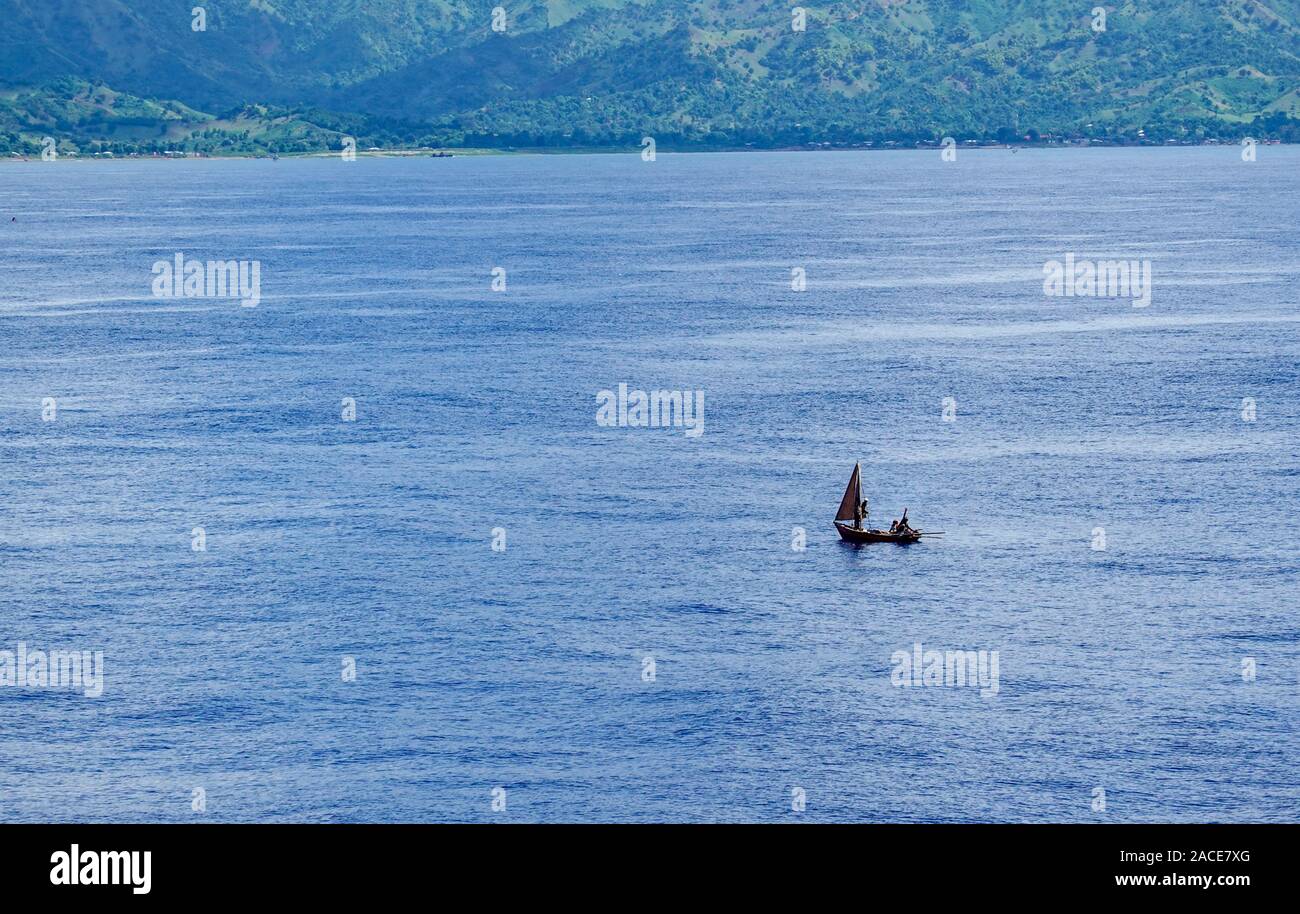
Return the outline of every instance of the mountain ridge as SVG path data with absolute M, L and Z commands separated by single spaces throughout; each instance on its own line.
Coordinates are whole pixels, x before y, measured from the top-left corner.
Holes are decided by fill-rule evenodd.
M 1104 22 L 1078 0 L 879 0 L 792 4 L 757 0 L 258 0 L 194 0 L 205 12 L 201 32 L 190 9 L 162 0 L 0 0 L 0 151 L 29 151 L 36 135 L 50 135 L 75 147 L 146 148 L 165 142 L 207 151 L 318 151 L 347 133 L 367 145 L 528 147 L 625 146 L 648 134 L 680 148 L 769 147 L 969 138 L 1082 137 L 1110 141 L 1190 141 L 1258 135 L 1300 140 L 1300 0 L 1157 0 L 1103 4 Z M 254 113 L 236 135 L 223 127 L 233 112 L 257 109 L 281 119 L 275 130 Z M 124 116 L 112 105 L 86 106 L 96 94 L 124 100 Z M 151 139 L 140 135 L 151 106 L 157 109 Z M 492 30 L 497 6 L 505 11 L 504 32 Z

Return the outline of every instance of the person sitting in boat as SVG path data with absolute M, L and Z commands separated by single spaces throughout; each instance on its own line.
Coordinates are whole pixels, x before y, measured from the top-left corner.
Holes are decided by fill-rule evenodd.
M 905 508 L 901 520 L 898 522 L 897 533 L 904 534 L 913 532 L 908 522 L 907 513 L 907 509 Z
M 889 534 L 894 534 L 898 532 L 898 527 L 899 521 L 896 519 L 891 522 L 889 530 Z

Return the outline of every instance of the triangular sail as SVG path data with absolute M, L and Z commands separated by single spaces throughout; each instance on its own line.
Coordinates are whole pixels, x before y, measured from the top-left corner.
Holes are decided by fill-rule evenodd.
M 856 509 L 861 500 L 860 465 L 856 464 L 847 486 L 836 516 L 835 521 L 850 521 L 855 519 Z

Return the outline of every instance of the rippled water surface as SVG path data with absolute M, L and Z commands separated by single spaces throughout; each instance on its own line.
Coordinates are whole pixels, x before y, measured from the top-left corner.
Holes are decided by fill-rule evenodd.
M 105 692 L 0 686 L 0 813 L 6 820 L 1011 821 L 1296 820 L 1300 790 L 1300 523 L 1298 511 L 1300 148 L 1265 147 L 1247 164 L 1234 147 L 1142 150 L 964 151 L 949 165 L 936 152 L 514 157 L 401 160 L 32 162 L 0 165 L 0 530 L 2 649 L 102 649 Z M 153 296 L 151 266 L 176 255 L 261 261 L 261 303 Z M 704 434 L 598 426 L 596 392 L 618 386 L 704 391 Z M 1044 297 L 1043 263 L 1065 256 L 1151 260 L 1153 300 Z M 894 687 L 892 654 L 924 648 L 998 651 L 999 689 Z M 946 536 L 913 547 L 841 545 L 829 523 L 855 460 L 878 522 L 901 513 Z M 794 267 L 806 269 L 807 291 L 790 289 Z

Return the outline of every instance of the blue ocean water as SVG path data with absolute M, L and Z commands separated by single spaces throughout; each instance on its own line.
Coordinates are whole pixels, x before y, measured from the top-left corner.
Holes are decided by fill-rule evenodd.
M 1300 148 L 1199 148 L 1018 151 L 799 153 L 327 160 L 54 162 L 0 165 L 0 562 L 0 648 L 103 650 L 104 695 L 54 688 L 0 687 L 0 817 L 22 821 L 1296 821 L 1300 789 L 1300 524 L 1298 506 Z M 260 261 L 261 302 L 153 296 L 152 264 L 176 256 Z M 1152 302 L 1043 295 L 1043 264 L 1065 257 L 1151 260 Z M 705 392 L 704 431 L 598 426 L 596 393 L 627 386 Z M 947 534 L 913 547 L 842 545 L 830 523 L 855 460 L 878 523 L 908 508 L 914 525 Z M 998 651 L 998 689 L 895 686 L 894 654 L 922 649 Z

